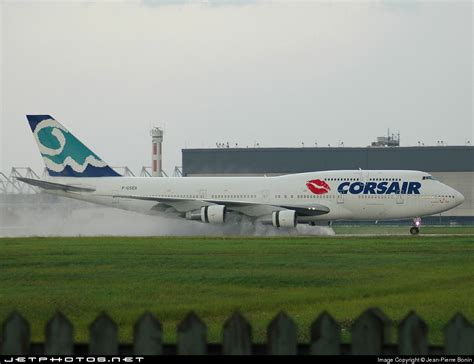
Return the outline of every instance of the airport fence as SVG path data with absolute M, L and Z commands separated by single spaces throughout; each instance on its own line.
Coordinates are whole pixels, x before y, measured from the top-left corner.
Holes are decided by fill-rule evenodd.
M 360 315 L 351 326 L 351 343 L 341 343 L 341 328 L 337 321 L 325 311 L 310 326 L 310 343 L 297 343 L 297 327 L 292 318 L 281 311 L 267 326 L 267 343 L 252 343 L 252 326 L 239 312 L 235 312 L 223 325 L 222 343 L 207 343 L 207 327 L 194 312 L 189 313 L 177 327 L 177 344 L 164 344 L 162 327 L 159 321 L 149 312 L 143 314 L 134 325 L 133 344 L 123 344 L 118 342 L 118 325 L 105 313 L 100 314 L 89 327 L 90 333 L 89 343 L 74 343 L 74 332 L 72 323 L 61 313 L 57 312 L 45 326 L 45 343 L 30 343 L 30 324 L 18 313 L 13 313 L 4 321 L 2 329 L 1 351 L 3 355 L 171 355 L 179 354 L 190 355 L 232 355 L 236 354 L 285 355 L 326 355 L 351 354 L 374 355 L 474 355 L 474 329 L 471 323 L 459 312 L 444 326 L 444 344 L 441 346 L 429 345 L 427 335 L 427 325 L 413 310 L 399 323 L 396 343 L 390 341 L 392 324 L 390 319 L 378 308 L 371 308 Z

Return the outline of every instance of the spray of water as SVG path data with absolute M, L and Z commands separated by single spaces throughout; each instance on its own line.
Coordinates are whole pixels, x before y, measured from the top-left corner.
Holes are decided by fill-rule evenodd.
M 0 237 L 12 236 L 285 236 L 308 235 L 334 235 L 333 230 L 329 227 L 312 227 L 305 225 L 300 225 L 293 229 L 277 229 L 273 227 L 254 223 L 248 218 L 236 215 L 229 215 L 228 221 L 223 225 L 208 224 L 176 218 L 169 218 L 162 216 L 153 216 L 96 205 L 90 203 L 53 196 L 39 194 L 35 195 L 11 196 L 8 200 L 0 199 Z

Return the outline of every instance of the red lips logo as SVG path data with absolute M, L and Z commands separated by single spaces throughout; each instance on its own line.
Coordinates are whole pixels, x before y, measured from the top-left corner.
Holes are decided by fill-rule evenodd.
M 306 185 L 311 192 L 315 194 L 325 194 L 329 192 L 330 190 L 330 186 L 325 182 L 321 180 L 317 179 L 313 180 L 311 180 L 306 183 Z

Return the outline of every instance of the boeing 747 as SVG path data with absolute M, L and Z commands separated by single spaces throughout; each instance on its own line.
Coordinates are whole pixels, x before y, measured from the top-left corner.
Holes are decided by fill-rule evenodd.
M 27 118 L 50 177 L 40 179 L 18 178 L 19 180 L 40 188 L 49 193 L 117 208 L 155 215 L 160 214 L 212 224 L 224 224 L 228 214 L 242 214 L 260 223 L 272 225 L 276 228 L 292 228 L 299 224 L 317 225 L 339 220 L 386 220 L 413 219 L 413 225 L 410 229 L 411 234 L 418 234 L 421 217 L 445 212 L 461 204 L 464 200 L 462 194 L 437 180 L 431 175 L 422 171 L 402 170 L 335 170 L 293 174 L 270 177 L 187 177 L 171 178 L 125 177 L 120 175 L 50 115 L 28 115 Z

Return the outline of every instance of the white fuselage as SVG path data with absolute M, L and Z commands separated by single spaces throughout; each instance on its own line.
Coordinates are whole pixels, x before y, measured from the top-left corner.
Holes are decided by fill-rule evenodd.
M 256 217 L 282 209 L 282 206 L 326 206 L 330 210 L 326 214 L 302 217 L 298 222 L 338 220 L 382 220 L 411 218 L 437 214 L 453 208 L 462 203 L 464 199 L 462 195 L 452 188 L 434 179 L 426 173 L 417 171 L 363 170 L 337 170 L 296 174 L 273 177 L 183 177 L 179 178 L 117 177 L 82 178 L 55 177 L 48 180 L 72 185 L 94 188 L 95 192 L 53 192 L 56 194 L 119 208 L 145 213 L 166 212 L 156 208 L 161 203 L 156 201 L 144 201 L 130 198 L 131 196 L 138 197 L 183 199 L 176 210 L 188 211 L 193 205 L 197 208 L 214 203 L 223 204 L 231 202 L 258 204 L 255 208 L 242 208 L 243 214 Z M 308 181 L 322 180 L 328 185 L 324 193 L 314 193 L 307 185 Z

